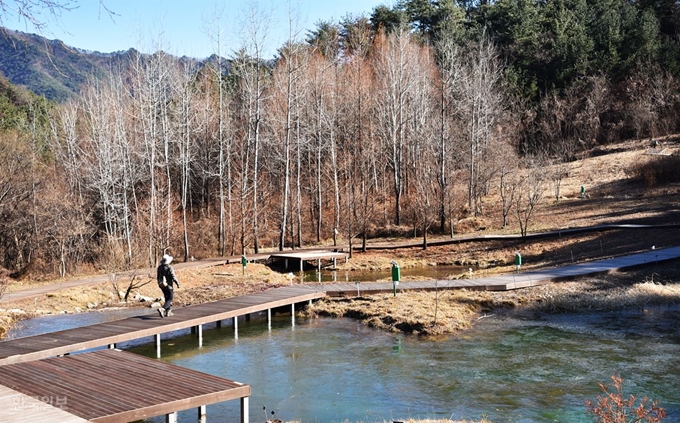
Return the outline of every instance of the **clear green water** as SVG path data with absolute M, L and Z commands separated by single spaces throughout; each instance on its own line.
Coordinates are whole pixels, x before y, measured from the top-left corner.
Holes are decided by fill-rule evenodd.
M 289 315 L 276 318 L 271 332 L 263 319 L 239 324 L 239 339 L 234 339 L 232 326 L 204 331 L 204 346 L 198 349 L 195 337 L 188 334 L 163 342 L 163 360 L 186 367 L 250 384 L 253 390 L 250 400 L 251 422 L 264 421 L 263 405 L 283 420 L 297 419 L 303 422 L 390 421 L 411 418 L 488 418 L 495 422 L 591 422 L 585 411 L 585 399 L 595 399 L 600 392 L 598 382 L 608 382 L 612 373 L 624 377 L 624 392 L 657 399 L 669 413 L 668 423 L 680 422 L 680 329 L 677 310 L 641 311 L 630 313 L 594 314 L 583 317 L 563 316 L 527 320 L 492 316 L 480 320 L 474 329 L 460 335 L 430 340 L 372 330 L 350 319 L 329 319 L 299 320 L 292 328 Z M 238 421 L 238 400 L 208 407 L 208 421 Z M 151 345 L 131 348 L 135 352 L 154 357 L 155 349 Z M 195 410 L 180 413 L 180 421 L 196 421 Z

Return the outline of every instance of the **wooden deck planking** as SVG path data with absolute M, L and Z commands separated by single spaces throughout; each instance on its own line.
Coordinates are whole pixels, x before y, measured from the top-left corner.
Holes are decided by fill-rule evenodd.
M 0 366 L 0 379 L 5 383 L 13 383 L 16 391 L 29 396 L 65 398 L 67 412 L 95 422 L 116 422 L 137 420 L 213 403 L 250 396 L 250 387 L 239 383 L 117 350 L 103 350 L 96 352 L 10 365 Z M 159 380 L 163 381 L 163 389 L 159 389 Z
M 89 421 L 71 414 L 59 408 L 35 398 L 9 388 L 5 386 L 0 385 L 0 421 L 4 422 L 19 423 L 85 423 Z
M 262 293 L 256 293 L 209 303 L 175 309 L 175 316 L 162 319 L 155 313 L 46 334 L 0 341 L 0 365 L 43 359 L 53 356 L 81 351 L 178 330 L 274 308 L 293 303 L 304 302 L 325 296 L 325 293 L 313 288 L 302 286 L 280 288 Z
M 28 396 L 49 397 L 66 398 L 65 410 L 72 414 L 94 422 L 114 422 L 133 421 L 218 402 L 242 398 L 250 395 L 250 386 L 128 353 L 115 350 L 103 350 L 95 352 L 10 365 L 0 366 L 0 378 L 3 384 L 10 382 L 15 384 L 14 390 Z M 163 380 L 163 390 L 158 388 L 158 380 Z M 53 422 L 62 422 L 55 418 Z M 2 420 L 12 422 L 18 420 Z

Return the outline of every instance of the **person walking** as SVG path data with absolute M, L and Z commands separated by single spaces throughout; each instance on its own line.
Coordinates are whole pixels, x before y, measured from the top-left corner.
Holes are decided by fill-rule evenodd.
M 171 310 L 174 294 L 174 290 L 173 285 L 177 286 L 178 289 L 180 286 L 173 268 L 169 265 L 174 258 L 166 253 L 162 258 L 159 266 L 157 269 L 157 280 L 159 288 L 161 289 L 164 295 L 164 303 L 163 307 L 158 309 L 158 312 L 161 318 L 172 316 L 173 314 Z

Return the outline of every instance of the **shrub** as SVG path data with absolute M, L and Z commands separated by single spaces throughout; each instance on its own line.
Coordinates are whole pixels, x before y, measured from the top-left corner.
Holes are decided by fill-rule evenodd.
M 595 417 L 595 423 L 655 423 L 660 422 L 666 417 L 666 413 L 663 408 L 659 407 L 657 401 L 650 401 L 647 397 L 643 397 L 639 402 L 635 396 L 631 395 L 627 398 L 625 398 L 622 390 L 623 380 L 620 376 L 611 376 L 612 384 L 599 384 L 605 395 L 598 396 L 596 404 L 588 400 L 586 403 L 587 412 Z
M 631 170 L 632 175 L 634 179 L 644 183 L 645 186 L 650 187 L 667 184 L 680 182 L 680 155 L 675 154 L 670 156 L 660 156 L 652 160 L 642 163 L 636 163 Z

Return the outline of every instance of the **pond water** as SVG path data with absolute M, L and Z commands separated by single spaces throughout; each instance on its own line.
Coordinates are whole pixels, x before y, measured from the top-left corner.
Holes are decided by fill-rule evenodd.
M 250 400 L 251 422 L 265 421 L 263 407 L 276 412 L 276 418 L 306 422 L 368 422 L 401 420 L 411 418 L 488 418 L 494 422 L 554 422 L 577 423 L 594 421 L 585 412 L 585 399 L 594 400 L 601 392 L 597 383 L 608 382 L 612 373 L 624 377 L 624 393 L 657 399 L 668 412 L 667 423 L 680 423 L 680 332 L 678 309 L 649 309 L 625 313 L 591 314 L 583 316 L 547 316 L 535 319 L 500 316 L 492 316 L 479 320 L 473 329 L 455 336 L 427 339 L 374 330 L 350 319 L 298 319 L 293 327 L 288 316 L 276 316 L 269 331 L 265 318 L 239 323 L 239 337 L 235 339 L 231 325 L 204 330 L 204 347 L 198 348 L 196 338 L 186 332 L 163 342 L 163 360 L 186 367 L 250 384 L 253 390 Z M 208 406 L 208 421 L 238 421 L 238 400 Z M 152 357 L 156 356 L 154 345 L 130 345 L 130 351 Z M 195 409 L 180 413 L 180 421 L 196 421 Z M 41 329 L 48 329 L 46 321 L 40 321 Z M 152 422 L 164 422 L 162 416 Z

